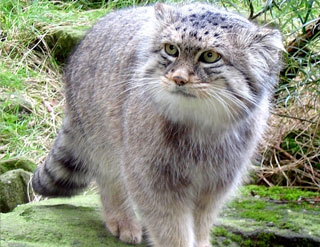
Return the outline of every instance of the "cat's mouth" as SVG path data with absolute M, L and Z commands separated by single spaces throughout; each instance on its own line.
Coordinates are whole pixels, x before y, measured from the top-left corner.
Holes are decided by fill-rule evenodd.
M 196 98 L 196 95 L 192 93 L 191 93 L 187 90 L 186 86 L 178 86 L 167 78 L 165 76 L 164 79 L 162 81 L 162 85 L 166 91 L 167 91 L 172 94 L 178 95 L 191 98 Z
M 186 97 L 190 97 L 195 98 L 197 97 L 195 95 L 188 92 L 184 89 L 177 87 L 179 88 L 174 89 L 176 90 L 171 91 L 171 93 L 181 95 Z

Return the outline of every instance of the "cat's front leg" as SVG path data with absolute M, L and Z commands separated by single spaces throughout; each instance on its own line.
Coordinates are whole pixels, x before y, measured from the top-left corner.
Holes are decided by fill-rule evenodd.
M 176 208 L 174 207 L 177 206 L 174 202 L 170 205 L 165 205 L 166 203 L 164 201 L 163 205 L 156 205 L 152 208 L 145 210 L 148 205 L 140 205 L 140 213 L 154 247 L 194 247 L 194 238 L 193 221 L 192 214 L 188 208 L 181 205 Z
M 216 218 L 221 207 L 223 199 L 221 193 L 215 193 L 207 190 L 203 190 L 198 196 L 195 207 L 193 212 L 195 232 L 196 246 L 199 247 L 211 247 L 210 240 L 210 232 Z
M 136 206 L 144 226 L 145 226 L 153 247 L 194 247 L 195 242 L 194 239 L 194 232 L 192 210 L 190 206 L 191 204 L 182 193 L 175 191 L 171 191 L 163 189 L 154 189 L 153 185 L 136 180 L 134 183 L 128 183 L 128 187 L 130 195 Z
M 122 241 L 127 243 L 134 244 L 140 243 L 142 238 L 142 229 L 140 224 L 137 219 L 132 206 L 129 200 L 122 181 L 121 180 L 118 173 L 109 168 L 109 174 L 103 176 L 103 173 L 100 173 L 97 179 L 98 184 L 101 196 L 101 200 L 103 205 L 104 210 L 104 218 L 105 224 L 107 228 L 111 233 L 113 235 L 117 237 Z

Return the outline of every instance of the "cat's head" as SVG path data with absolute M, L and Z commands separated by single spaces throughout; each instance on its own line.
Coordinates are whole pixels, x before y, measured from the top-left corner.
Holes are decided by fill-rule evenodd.
M 161 112 L 174 121 L 191 122 L 207 125 L 226 125 L 237 122 L 247 117 L 258 107 L 262 106 L 262 100 L 268 100 L 278 80 L 278 74 L 281 67 L 281 61 L 282 39 L 279 31 L 259 27 L 238 15 L 217 9 L 210 5 L 198 4 L 184 5 L 177 7 L 161 4 L 155 4 L 154 13 L 156 24 L 156 30 L 150 51 L 151 55 L 144 67 L 144 75 L 147 79 L 149 88 L 155 103 Z

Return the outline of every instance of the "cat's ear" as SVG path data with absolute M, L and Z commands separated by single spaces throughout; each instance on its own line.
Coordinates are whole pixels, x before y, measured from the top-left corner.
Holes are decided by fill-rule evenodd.
M 263 29 L 259 29 L 257 33 L 253 37 L 251 45 L 256 48 L 263 49 L 267 49 L 274 50 L 278 52 L 281 51 L 285 51 L 283 44 L 282 37 L 282 36 L 279 30 L 275 29 L 271 29 L 261 28 Z
M 159 2 L 154 5 L 155 15 L 158 21 L 159 21 L 162 23 L 167 23 L 173 20 L 174 16 L 174 11 L 173 7 L 170 6 L 162 3 L 160 2 Z
M 248 59 L 252 69 L 257 79 L 262 82 L 265 81 L 266 75 L 277 75 L 280 71 L 283 65 L 282 60 L 282 51 L 285 51 L 282 40 L 282 36 L 279 30 L 273 29 L 269 29 L 263 28 L 258 30 L 249 37 Z M 275 85 L 276 81 L 274 80 L 271 84 Z
M 249 48 L 249 52 L 251 55 L 256 57 L 256 61 L 266 62 L 270 66 L 268 67 L 273 67 L 272 64 L 280 63 L 281 57 L 281 52 L 285 50 L 283 45 L 282 36 L 279 30 L 274 29 L 260 28 L 251 36 Z

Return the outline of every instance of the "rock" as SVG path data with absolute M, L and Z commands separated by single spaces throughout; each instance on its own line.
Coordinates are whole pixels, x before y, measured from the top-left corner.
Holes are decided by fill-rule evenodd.
M 70 199 L 52 199 L 46 200 L 36 203 L 31 203 L 18 206 L 13 212 L 5 214 L 1 214 L 2 227 L 1 232 L 1 247 L 17 246 L 26 247 L 90 247 L 100 246 L 113 247 L 128 247 L 133 245 L 124 244 L 107 232 L 103 224 L 100 210 L 101 208 L 98 195 L 87 195 L 74 197 Z M 134 246 L 144 246 L 144 244 Z
M 32 173 L 25 171 L 21 169 L 15 169 L 17 170 L 12 170 L 0 175 L 0 212 L 8 212 L 14 209 L 17 205 L 29 202 L 29 197 L 32 199 L 31 192 L 28 197 L 28 191 L 27 187 Z
M 281 196 L 276 199 L 260 192 L 250 193 L 254 187 L 250 186 L 242 190 L 242 196 L 238 197 L 223 210 L 219 224 L 212 229 L 212 246 L 257 246 L 261 247 L 274 246 L 302 247 L 307 246 L 320 246 L 320 203 L 311 203 L 312 200 L 317 201 L 316 199 L 319 193 L 308 194 L 308 199 L 301 203 L 294 197 L 289 200 L 284 200 Z M 117 247 L 133 246 L 124 244 L 107 232 L 102 221 L 101 205 L 96 194 L 78 196 L 68 199 L 52 199 L 18 206 L 12 213 L 1 214 L 2 227 L 1 232 L 1 247 L 13 246 L 30 247 L 70 247 L 90 247 L 94 246 Z M 288 192 L 284 190 L 278 190 L 286 196 Z M 134 246 L 147 247 L 146 243 Z
M 214 246 L 275 246 L 301 247 L 308 246 L 320 246 L 320 205 L 318 200 L 320 193 L 282 187 L 277 187 L 267 188 L 263 186 L 257 186 L 251 185 L 243 188 L 241 196 L 236 198 L 225 208 L 221 215 L 219 223 L 212 231 L 214 237 L 213 242 Z
M 56 60 L 60 62 L 64 62 L 73 48 L 84 36 L 89 28 L 90 27 L 77 27 L 66 26 L 62 27 L 57 27 L 53 30 L 52 34 L 47 36 L 46 38 L 48 43 L 48 45 L 53 47 L 53 54 Z
M 34 108 L 34 104 L 31 99 L 27 97 L 27 96 L 17 92 L 13 92 L 15 93 L 6 93 L 1 95 L 1 99 L 0 101 L 7 103 L 6 104 L 3 110 L 6 112 L 12 112 L 16 113 L 17 111 L 21 113 L 30 113 L 32 112 Z
M 10 159 L 2 161 L 0 161 L 0 175 L 8 171 L 16 169 L 22 169 L 29 172 L 33 172 L 36 170 L 37 166 L 36 164 L 28 160 L 20 159 L 16 158 L 18 159 Z

